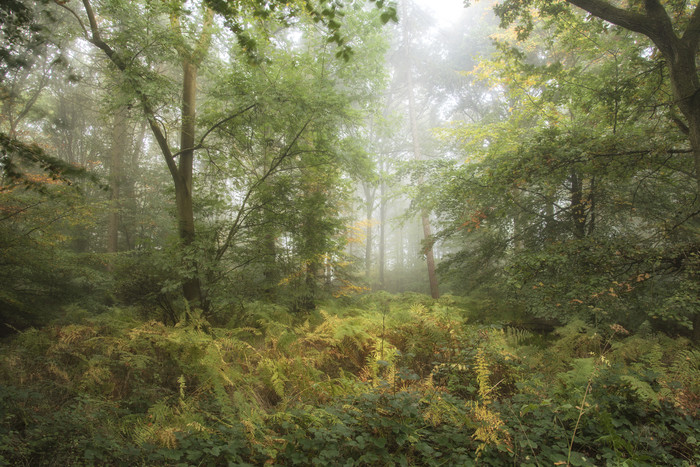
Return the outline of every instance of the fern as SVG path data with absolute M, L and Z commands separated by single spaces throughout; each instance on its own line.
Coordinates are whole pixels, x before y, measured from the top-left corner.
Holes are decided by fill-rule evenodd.
M 484 405 L 488 405 L 491 401 L 491 397 L 490 393 L 492 388 L 491 387 L 490 377 L 491 373 L 486 358 L 484 350 L 479 347 L 475 359 L 476 362 L 475 369 L 477 376 L 479 398 Z
M 510 448 L 512 447 L 509 433 L 505 430 L 505 424 L 501 418 L 499 413 L 488 408 L 485 404 L 475 403 L 472 402 L 471 405 L 473 417 L 477 427 L 471 438 L 480 442 L 475 453 L 478 460 L 484 449 L 490 445 L 504 445 Z
M 569 393 L 572 389 L 585 387 L 596 369 L 596 364 L 594 358 L 590 357 L 588 358 L 581 358 L 575 359 L 572 363 L 572 369 L 564 373 L 559 375 L 559 379 L 563 382 Z
M 415 303 L 409 307 L 409 312 L 414 315 L 421 316 L 425 315 L 427 313 L 427 309 L 425 305 L 421 303 Z
M 431 391 L 428 396 L 421 399 L 421 402 L 427 403 L 423 415 L 424 420 L 435 427 L 445 424 L 457 427 L 475 427 L 475 425 L 463 408 L 456 406 L 445 398 L 437 391 Z
M 692 392 L 696 393 L 700 392 L 700 350 L 686 349 L 679 351 L 669 369 L 670 374 L 674 380 L 678 381 L 687 386 Z
M 533 334 L 529 331 L 525 329 L 510 327 L 504 329 L 505 339 L 508 344 L 512 346 L 516 346 L 523 345 L 523 343 L 532 338 Z
M 284 374 L 282 366 L 279 362 L 267 358 L 263 358 L 258 365 L 258 370 L 263 379 L 264 383 L 273 390 L 275 394 L 281 398 L 285 397 L 285 382 L 288 380 Z
M 344 322 L 337 326 L 333 335 L 333 338 L 338 341 L 342 341 L 348 338 L 356 347 L 361 347 L 364 343 L 370 339 L 370 337 L 359 321 L 354 320 Z
M 664 356 L 663 351 L 661 347 L 657 341 L 653 345 L 647 346 L 648 350 L 642 357 L 643 367 L 651 370 L 657 373 L 664 373 L 664 367 L 663 362 Z
M 660 406 L 658 393 L 652 388 L 650 384 L 637 378 L 632 375 L 623 375 L 619 378 L 630 386 L 630 387 L 640 399 L 646 403 L 651 405 L 658 409 Z

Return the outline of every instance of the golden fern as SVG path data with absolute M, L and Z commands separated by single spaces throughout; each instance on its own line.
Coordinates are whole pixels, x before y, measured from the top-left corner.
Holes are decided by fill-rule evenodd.
M 504 444 L 509 450 L 512 445 L 509 433 L 505 429 L 505 425 L 498 412 L 489 409 L 486 405 L 476 402 L 471 402 L 470 405 L 472 409 L 472 415 L 477 426 L 476 431 L 472 434 L 472 438 L 480 442 L 475 452 L 478 459 L 481 455 L 483 450 L 490 445 L 499 445 Z
M 421 316 L 425 315 L 427 313 L 427 309 L 424 304 L 419 303 L 415 303 L 409 307 L 409 309 L 410 313 L 414 315 Z
M 475 369 L 477 377 L 479 398 L 484 405 L 488 405 L 491 401 L 491 395 L 490 393 L 492 389 L 490 379 L 491 372 L 489 368 L 483 348 L 478 348 L 475 360 Z

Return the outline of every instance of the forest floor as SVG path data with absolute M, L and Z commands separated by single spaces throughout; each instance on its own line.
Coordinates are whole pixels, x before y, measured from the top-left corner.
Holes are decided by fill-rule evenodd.
M 0 465 L 459 465 L 697 465 L 700 461 L 700 352 L 684 339 L 649 332 L 632 335 L 618 325 L 597 329 L 577 321 L 546 335 L 490 322 L 467 302 L 451 296 L 435 300 L 416 294 L 371 294 L 359 298 L 325 303 L 306 316 L 292 315 L 279 306 L 255 302 L 243 307 L 235 325 L 213 328 L 195 315 L 173 327 L 139 318 L 135 311 L 120 309 L 71 324 L 59 324 L 24 331 L 0 343 Z

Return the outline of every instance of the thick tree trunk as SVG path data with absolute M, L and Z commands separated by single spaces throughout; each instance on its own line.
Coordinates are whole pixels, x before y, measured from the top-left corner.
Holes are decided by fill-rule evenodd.
M 672 90 L 675 101 L 687 121 L 687 133 L 693 150 L 697 184 L 700 192 L 700 81 L 696 62 L 700 39 L 700 9 L 696 8 L 685 25 L 685 31 L 677 35 L 672 21 L 663 5 L 657 0 L 644 0 L 645 14 L 625 10 L 612 5 L 603 0 L 567 0 L 573 4 L 604 20 L 646 36 L 653 41 L 664 57 L 669 68 Z
M 183 85 L 181 133 L 180 151 L 177 175 L 174 179 L 176 199 L 178 230 L 182 246 L 186 249 L 194 244 L 195 236 L 195 226 L 194 221 L 192 184 L 195 135 L 197 66 L 187 59 L 183 59 Z M 183 283 L 183 293 L 186 300 L 192 305 L 198 307 L 203 306 L 201 287 L 200 281 L 195 262 L 187 260 L 186 269 L 191 270 Z
M 205 8 L 201 34 L 192 52 L 180 45 L 175 46 L 183 65 L 183 88 L 181 112 L 180 153 L 173 154 L 166 135 L 157 120 L 155 111 L 149 98 L 136 80 L 131 81 L 151 130 L 163 156 L 172 178 L 175 189 L 178 231 L 182 247 L 186 250 L 193 245 L 195 238 L 192 183 L 193 163 L 195 147 L 195 118 L 197 75 L 198 68 L 208 51 L 212 31 L 213 17 L 212 9 Z M 86 32 L 86 39 L 105 53 L 112 63 L 130 80 L 128 72 L 130 61 L 102 39 L 97 19 L 90 0 L 82 0 L 88 20 L 91 36 Z M 202 293 L 198 270 L 194 260 L 186 260 L 188 272 L 183 284 L 184 298 L 194 307 L 200 307 L 207 311 L 207 305 Z M 181 34 L 179 20 L 176 15 L 171 17 L 171 25 L 176 33 Z
M 698 43 L 690 44 L 673 36 L 673 38 L 668 38 L 666 43 L 654 40 L 666 59 L 669 67 L 671 85 L 674 97 L 679 109 L 687 121 L 687 134 L 693 151 L 696 181 L 700 194 L 700 80 L 696 63 L 696 57 L 698 49 Z

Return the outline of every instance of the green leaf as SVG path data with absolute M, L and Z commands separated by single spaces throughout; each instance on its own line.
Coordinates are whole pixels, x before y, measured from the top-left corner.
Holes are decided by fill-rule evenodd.
M 587 466 L 592 464 L 583 454 L 576 451 L 572 451 L 569 458 L 569 461 L 571 465 L 576 467 L 581 466 Z

